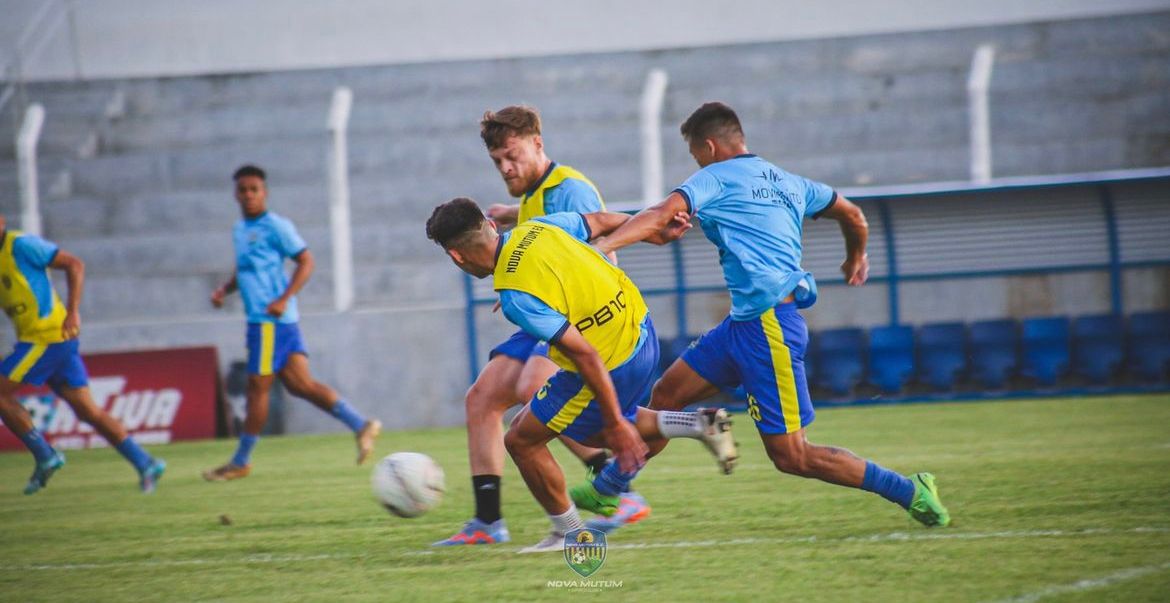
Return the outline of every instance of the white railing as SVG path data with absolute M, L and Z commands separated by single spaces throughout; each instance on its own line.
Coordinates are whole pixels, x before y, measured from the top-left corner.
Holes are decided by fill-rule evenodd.
M 37 149 L 45 117 L 45 110 L 40 104 L 34 103 L 28 107 L 18 133 L 16 143 L 16 153 L 18 168 L 18 182 L 21 205 L 21 229 L 29 234 L 40 235 L 42 231 L 39 204 Z
M 988 183 L 992 177 L 992 164 L 989 90 L 996 49 L 990 44 L 983 44 L 977 48 L 973 56 L 967 86 L 969 107 L 970 149 L 970 179 L 977 183 Z
M 660 69 L 652 69 L 647 76 L 643 91 L 640 108 L 642 175 L 642 204 L 647 207 L 662 201 L 664 189 L 661 116 L 668 79 L 667 73 Z
M 334 286 L 334 307 L 336 311 L 346 311 L 352 307 L 354 296 L 352 246 L 350 218 L 350 195 L 348 177 L 347 129 L 352 105 L 352 91 L 346 87 L 339 87 L 334 90 L 327 125 L 331 137 L 328 164 L 328 179 Z

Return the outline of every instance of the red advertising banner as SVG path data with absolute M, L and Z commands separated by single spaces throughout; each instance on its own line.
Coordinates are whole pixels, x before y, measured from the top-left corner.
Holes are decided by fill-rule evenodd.
M 220 390 L 216 349 L 211 346 L 133 352 L 84 354 L 83 358 L 89 374 L 89 386 L 96 405 L 121 422 L 140 444 L 160 444 L 178 440 L 210 438 L 217 436 L 217 410 L 220 405 Z M 68 404 L 55 396 L 47 386 L 38 387 L 26 386 L 17 391 L 18 400 L 29 410 L 36 425 L 55 448 L 90 448 L 108 446 L 107 442 L 87 424 L 78 420 Z M 7 427 L 0 427 L 0 451 L 26 449 L 19 440 Z

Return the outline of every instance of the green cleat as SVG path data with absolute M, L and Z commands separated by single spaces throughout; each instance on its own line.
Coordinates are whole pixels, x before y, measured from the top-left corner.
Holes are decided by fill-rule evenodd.
M 46 487 L 49 479 L 55 472 L 65 465 L 65 456 L 59 452 L 55 451 L 53 457 L 42 463 L 37 463 L 33 473 L 24 489 L 24 495 L 31 495 Z
M 911 504 L 908 510 L 912 518 L 928 527 L 944 527 L 950 524 L 950 515 L 939 499 L 934 477 L 931 473 L 923 472 L 910 476 L 915 486 L 915 493 Z
M 618 511 L 621 501 L 620 496 L 607 496 L 598 492 L 591 482 L 571 488 L 569 493 L 572 500 L 578 509 L 583 509 L 607 517 L 614 515 Z

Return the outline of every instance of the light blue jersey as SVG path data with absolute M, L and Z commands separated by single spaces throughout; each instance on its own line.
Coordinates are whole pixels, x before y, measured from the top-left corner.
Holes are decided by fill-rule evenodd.
M 735 320 L 750 320 L 759 316 L 796 291 L 797 305 L 802 308 L 813 305 L 817 296 L 813 276 L 801 269 L 802 237 L 802 221 L 806 216 L 815 218 L 835 202 L 837 194 L 828 186 L 785 171 L 754 155 L 747 154 L 709 165 L 694 174 L 674 191 L 681 194 L 709 240 L 717 246 L 726 284 L 731 294 L 731 317 Z
M 267 306 L 283 294 L 288 288 L 289 278 L 285 270 L 285 260 L 298 255 L 308 248 L 290 220 L 270 211 L 254 219 L 245 218 L 237 222 L 233 230 L 233 235 L 237 264 L 237 282 L 249 323 L 277 322 L 282 323 L 296 323 L 299 318 L 296 297 L 291 298 L 282 316 L 278 318 L 266 313 Z

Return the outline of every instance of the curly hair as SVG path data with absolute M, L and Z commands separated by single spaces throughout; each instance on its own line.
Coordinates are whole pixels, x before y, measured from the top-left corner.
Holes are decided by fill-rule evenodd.
M 496 112 L 486 111 L 480 123 L 481 127 L 481 137 L 489 151 L 503 146 L 508 137 L 515 136 L 532 136 L 541 134 L 541 119 L 539 113 L 535 108 L 524 105 L 511 105 Z
M 426 231 L 427 237 L 445 249 L 461 247 L 482 230 L 485 222 L 485 217 L 479 206 L 472 199 L 460 197 L 436 207 L 426 223 Z

